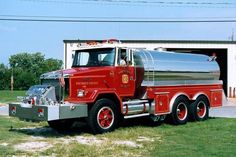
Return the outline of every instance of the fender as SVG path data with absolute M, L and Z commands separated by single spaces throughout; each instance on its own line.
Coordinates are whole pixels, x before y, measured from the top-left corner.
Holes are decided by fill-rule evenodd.
M 117 103 L 117 99 L 120 106 L 120 110 L 122 114 L 123 112 L 123 105 L 122 107 L 123 104 L 121 99 L 116 92 L 117 91 L 111 90 L 107 90 L 109 91 L 97 91 L 92 100 L 92 102 L 97 102 L 95 101 L 101 97 L 107 97 L 104 95 L 114 95 L 116 99 L 115 101 L 115 103 L 116 101 Z
M 203 92 L 198 92 L 200 93 L 196 93 L 191 100 L 195 100 L 201 95 L 202 95 L 206 96 L 209 102 L 210 102 L 209 99 L 208 95 L 207 94 Z
M 177 97 L 181 96 L 185 96 L 190 100 L 189 96 L 185 93 L 183 92 L 179 92 L 181 93 L 176 93 L 171 99 L 171 100 L 169 104 L 170 113 L 172 113 L 172 108 L 175 101 Z

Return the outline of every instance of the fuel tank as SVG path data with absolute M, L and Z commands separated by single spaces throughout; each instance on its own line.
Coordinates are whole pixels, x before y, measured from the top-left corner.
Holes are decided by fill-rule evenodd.
M 143 77 L 143 82 L 151 82 L 156 83 L 154 82 L 173 81 L 195 81 L 206 80 L 210 81 L 215 80 L 219 80 L 220 74 L 220 70 L 216 60 L 206 55 L 199 54 L 181 53 L 165 51 L 137 50 L 134 53 L 134 61 L 136 66 L 144 68 L 144 72 L 143 76 L 137 75 L 137 77 Z

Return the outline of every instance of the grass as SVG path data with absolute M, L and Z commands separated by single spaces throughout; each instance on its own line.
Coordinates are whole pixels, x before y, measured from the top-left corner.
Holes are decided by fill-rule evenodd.
M 141 118 L 128 120 L 123 124 L 123 126 L 110 133 L 95 136 L 90 134 L 86 126 L 87 125 L 82 125 L 69 131 L 70 132 L 59 133 L 48 128 L 46 123 L 38 123 L 22 122 L 15 118 L 4 117 L 0 116 L 0 156 L 11 156 L 15 155 L 20 156 L 94 156 L 110 156 L 114 157 L 119 156 L 138 156 L 171 157 L 181 157 L 185 156 L 196 157 L 232 157 L 236 156 L 236 119 L 217 118 L 213 119 L 213 118 L 203 122 L 190 122 L 185 125 L 178 126 L 174 126 L 167 124 L 163 124 L 155 126 L 148 124 L 146 120 Z M 15 150 L 15 145 L 27 142 L 29 141 L 40 142 L 46 142 L 53 147 L 41 151 L 37 150 L 33 151 Z M 116 144 L 116 142 L 127 141 L 135 143 L 137 146 Z M 81 143 L 81 140 L 75 140 L 81 138 L 90 139 L 90 144 L 85 144 Z M 36 129 L 26 129 L 32 127 L 36 127 Z M 5 147 L 3 143 L 8 144 Z M 13 126 L 13 129 L 9 129 Z
M 16 91 L 4 90 L 0 90 L 0 103 L 6 103 L 15 102 L 17 100 L 17 96 L 24 96 L 26 91 Z

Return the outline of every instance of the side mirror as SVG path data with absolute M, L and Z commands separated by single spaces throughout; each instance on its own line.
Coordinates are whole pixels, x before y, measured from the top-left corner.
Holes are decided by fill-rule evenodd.
M 128 60 L 130 61 L 127 61 L 128 66 L 129 65 L 132 65 L 132 61 Z

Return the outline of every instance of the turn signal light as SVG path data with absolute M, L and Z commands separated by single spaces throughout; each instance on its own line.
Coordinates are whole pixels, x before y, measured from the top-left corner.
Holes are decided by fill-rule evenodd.
M 11 108 L 11 112 L 13 115 L 16 114 L 16 106 L 12 106 Z
M 44 117 L 44 109 L 40 108 L 38 110 L 38 117 Z

